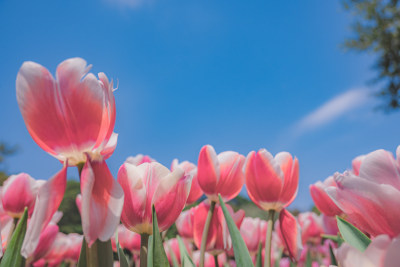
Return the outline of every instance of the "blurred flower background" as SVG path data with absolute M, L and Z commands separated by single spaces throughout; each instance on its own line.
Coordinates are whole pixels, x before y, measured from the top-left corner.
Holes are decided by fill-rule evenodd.
M 345 40 L 354 36 L 351 26 L 354 21 L 353 15 L 345 9 L 341 1 L 274 2 L 256 1 L 162 1 L 156 0 L 20 1 L 0 0 L 0 91 L 1 105 L 0 164 L 4 175 L 25 172 L 37 179 L 47 179 L 60 169 L 60 165 L 35 144 L 27 131 L 15 98 L 15 81 L 18 70 L 24 61 L 32 60 L 45 66 L 54 74 L 57 64 L 68 57 L 82 57 L 95 66 L 91 72 L 103 71 L 119 85 L 115 93 L 117 112 L 115 131 L 120 135 L 114 156 L 106 162 L 115 178 L 119 167 L 129 155 L 146 154 L 169 167 L 174 158 L 195 162 L 203 144 L 212 144 L 217 151 L 233 150 L 245 155 L 250 151 L 265 147 L 273 154 L 286 150 L 301 161 L 299 192 L 290 209 L 309 210 L 313 205 L 307 186 L 319 180 L 323 180 L 335 172 L 349 170 L 352 158 L 379 148 L 391 151 L 399 144 L 400 112 L 387 112 L 385 98 L 376 97 L 382 85 L 370 82 L 378 75 L 373 67 L 380 53 L 359 53 L 345 49 Z M 76 212 L 78 222 L 59 223 L 63 232 L 80 232 L 80 219 L 74 203 L 79 185 L 70 180 L 65 197 L 71 204 L 62 206 L 63 212 Z M 237 204 L 246 206 L 247 192 L 243 190 Z M 78 174 L 71 171 L 69 179 L 78 180 Z M 251 203 L 255 213 L 260 211 Z

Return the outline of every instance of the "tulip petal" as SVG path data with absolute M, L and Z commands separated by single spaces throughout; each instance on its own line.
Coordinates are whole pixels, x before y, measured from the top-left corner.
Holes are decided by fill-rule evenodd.
M 318 209 L 320 211 L 324 214 L 328 216 L 335 216 L 341 214 L 342 212 L 333 201 L 325 191 L 324 189 L 328 187 L 325 184 L 318 181 L 314 184 L 310 186 L 310 193 L 315 205 Z M 329 182 L 330 180 L 334 182 L 333 178 L 332 176 L 325 180 Z
M 301 233 L 300 227 L 295 218 L 292 214 L 285 209 L 283 209 L 280 213 L 279 219 L 281 235 L 282 235 L 285 245 L 293 262 L 296 261 L 300 258 L 302 248 Z
M 198 182 L 205 194 L 211 195 L 215 194 L 216 187 L 220 176 L 220 170 L 218 161 L 216 153 L 214 149 L 211 145 L 203 146 L 200 152 L 198 160 L 198 172 L 197 176 Z
M 290 205 L 293 201 L 297 195 L 299 179 L 299 166 L 298 159 L 294 157 L 294 160 L 291 165 L 289 165 L 289 161 L 285 164 L 281 166 L 282 170 L 284 170 L 285 176 L 285 178 L 282 193 L 281 191 L 280 201 L 286 204 L 283 206 L 286 207 Z M 291 158 L 290 154 L 288 153 L 290 157 Z
M 38 245 L 40 234 L 48 224 L 61 203 L 66 187 L 67 164 L 65 164 L 62 170 L 41 186 L 38 193 L 36 200 L 35 207 L 31 219 L 28 225 L 26 234 L 21 251 L 21 254 L 26 258 L 32 254 Z
M 202 236 L 207 216 L 210 206 L 207 202 L 207 205 L 203 200 L 196 208 L 193 223 L 193 237 L 195 245 L 200 248 L 202 240 Z M 215 244 L 217 236 L 218 216 L 216 210 L 214 210 L 212 218 L 210 224 L 206 245 L 206 250 L 212 248 Z
M 96 162 L 91 162 L 89 159 L 85 164 L 81 173 L 82 210 L 81 214 L 82 218 L 82 226 L 85 237 L 89 247 L 98 239 L 101 241 L 108 241 L 114 233 L 119 223 L 123 205 L 124 198 L 124 194 L 122 189 L 118 182 L 113 178 L 105 162 L 106 161 Z
M 399 254 L 400 248 L 400 238 L 398 237 L 394 239 L 393 239 L 387 250 L 383 266 L 388 267 L 397 267 L 400 261 L 400 252 Z

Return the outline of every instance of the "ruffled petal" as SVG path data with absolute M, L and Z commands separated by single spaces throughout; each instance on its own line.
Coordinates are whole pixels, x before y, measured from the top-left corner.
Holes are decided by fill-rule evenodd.
M 36 200 L 35 207 L 30 221 L 28 225 L 27 230 L 21 251 L 21 254 L 26 258 L 32 254 L 38 245 L 39 239 L 41 233 L 51 220 L 54 214 L 57 210 L 62 200 L 66 187 L 66 183 L 67 165 L 65 164 L 62 170 L 40 187 Z
M 101 241 L 108 241 L 114 233 L 119 223 L 124 201 L 124 194 L 122 189 L 118 182 L 112 176 L 105 162 L 106 161 L 96 162 L 91 162 L 89 159 L 85 164 L 81 173 L 82 210 L 82 226 L 85 238 L 89 246 L 89 247 L 98 239 Z

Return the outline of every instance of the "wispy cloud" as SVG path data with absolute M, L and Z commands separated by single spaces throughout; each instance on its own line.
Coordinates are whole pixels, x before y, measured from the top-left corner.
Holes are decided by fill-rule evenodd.
M 108 4 L 113 5 L 119 8 L 137 8 L 143 5 L 146 1 L 147 0 L 105 0 Z
M 349 90 L 331 99 L 304 117 L 298 121 L 295 125 L 295 132 L 299 135 L 303 134 L 303 133 L 323 126 L 327 124 L 360 107 L 365 105 L 369 100 L 370 91 L 364 88 L 358 88 Z

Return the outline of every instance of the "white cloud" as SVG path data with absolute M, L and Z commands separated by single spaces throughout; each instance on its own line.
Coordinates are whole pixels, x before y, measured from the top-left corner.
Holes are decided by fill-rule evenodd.
M 325 125 L 350 112 L 355 110 L 360 107 L 365 105 L 369 100 L 370 91 L 364 88 L 358 88 L 349 90 L 333 98 L 322 105 L 301 119 L 295 126 L 295 132 L 299 135 L 307 131 L 315 129 Z
M 145 0 L 104 0 L 109 4 L 114 5 L 121 8 L 136 8 L 144 4 Z

